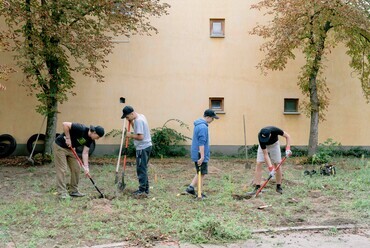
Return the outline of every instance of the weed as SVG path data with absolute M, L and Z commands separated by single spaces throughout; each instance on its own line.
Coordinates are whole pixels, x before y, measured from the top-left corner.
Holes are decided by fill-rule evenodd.
M 150 197 L 146 199 L 135 199 L 130 195 L 138 186 L 136 171 L 134 167 L 127 166 L 125 179 L 127 188 L 112 200 L 92 198 L 98 194 L 90 181 L 81 177 L 79 187 L 88 196 L 67 201 L 56 201 L 54 181 L 50 172 L 50 166 L 38 166 L 31 177 L 17 177 L 24 168 L 12 168 L 14 173 L 8 173 L 9 180 L 2 182 L 2 200 L 0 204 L 0 246 L 12 242 L 10 234 L 17 238 L 17 247 L 78 247 L 125 241 L 143 246 L 149 246 L 154 242 L 167 239 L 193 243 L 226 243 L 250 238 L 250 230 L 255 229 L 306 224 L 311 225 L 324 225 L 327 220 L 340 218 L 360 224 L 369 222 L 370 210 L 368 196 L 370 170 L 359 158 L 345 159 L 341 158 L 334 161 L 339 169 L 336 176 L 324 177 L 318 174 L 311 177 L 303 176 L 300 165 L 291 167 L 294 160 L 288 160 L 284 168 L 283 195 L 276 194 L 274 180 L 267 184 L 265 193 L 255 199 L 240 201 L 232 199 L 231 194 L 236 193 L 244 194 L 246 190 L 242 186 L 253 178 L 253 170 L 246 170 L 240 159 L 211 159 L 209 166 L 209 174 L 205 179 L 204 190 L 208 197 L 203 201 L 197 201 L 189 195 L 179 195 L 185 188 L 195 173 L 194 166 L 190 159 L 178 158 L 174 159 L 154 159 L 150 161 L 156 166 L 149 170 L 149 178 L 151 189 Z M 116 190 L 114 184 L 115 164 L 103 163 L 97 166 L 92 159 L 90 171 L 95 181 L 106 195 L 115 194 Z M 272 205 L 264 210 L 257 208 L 262 205 Z M 158 175 L 154 181 L 154 173 Z

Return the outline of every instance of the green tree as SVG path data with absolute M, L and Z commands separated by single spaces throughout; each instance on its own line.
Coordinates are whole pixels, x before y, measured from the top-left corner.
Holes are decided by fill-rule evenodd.
M 74 95 L 73 89 L 76 84 L 71 72 L 77 72 L 95 79 L 99 82 L 103 82 L 104 78 L 101 70 L 107 66 L 106 56 L 112 52 L 113 45 L 112 38 L 118 35 L 149 34 L 158 32 L 150 23 L 150 18 L 167 14 L 167 10 L 170 6 L 157 0 L 81 0 L 77 1 L 71 0 L 5 0 L 3 5 L 0 5 L 0 15 L 4 17 L 6 23 L 14 38 L 14 49 L 17 53 L 16 58 L 18 65 L 26 75 L 26 79 L 23 83 L 32 94 L 36 96 L 39 102 L 36 111 L 47 117 L 45 149 L 45 154 L 51 154 L 51 147 L 56 130 L 58 105 L 68 100 L 68 94 Z
M 14 72 L 14 70 L 13 68 L 9 66 L 4 64 L 0 64 L 0 81 L 5 81 L 9 79 L 9 74 L 13 72 Z M 2 52 L 7 51 L 9 47 L 9 43 L 5 40 L 9 39 L 9 34 L 5 33 L 0 33 L 0 52 Z M 6 90 L 6 86 L 1 83 L 0 84 L 0 91 Z M 0 7 L 2 4 L 3 3 L 0 3 Z
M 316 153 L 318 145 L 318 133 L 319 121 L 325 120 L 325 113 L 329 104 L 328 89 L 323 75 L 325 56 L 337 45 L 341 43 L 345 45 L 347 53 L 351 59 L 349 66 L 356 72 L 361 84 L 365 98 L 369 103 L 370 97 L 370 84 L 369 80 L 370 70 L 370 2 L 366 0 L 262 0 L 250 8 L 259 10 L 267 9 L 266 14 L 273 17 L 267 25 L 257 25 L 250 33 L 268 39 L 261 47 L 261 51 L 267 52 L 265 58 L 261 60 L 258 66 L 265 74 L 267 70 L 284 70 L 289 59 L 295 59 L 295 49 L 301 50 L 305 54 L 306 63 L 301 69 L 298 79 L 298 85 L 308 100 L 304 102 L 304 108 L 307 116 L 311 118 L 308 154 L 312 155 Z

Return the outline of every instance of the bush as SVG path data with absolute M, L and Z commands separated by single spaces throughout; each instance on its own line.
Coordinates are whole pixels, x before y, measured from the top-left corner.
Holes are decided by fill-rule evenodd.
M 153 128 L 151 131 L 151 135 L 153 146 L 151 157 L 174 157 L 185 156 L 187 153 L 186 147 L 179 145 L 183 142 L 192 139 L 188 137 L 173 129 L 166 126 L 169 122 L 174 121 L 179 123 L 180 127 L 183 127 L 189 130 L 189 126 L 180 120 L 176 119 L 170 119 L 165 122 L 163 126 L 158 128 Z M 133 139 L 130 139 L 127 151 L 127 156 L 131 157 L 135 157 L 135 149 Z M 114 137 L 122 135 L 122 130 L 113 129 L 105 135 Z M 122 155 L 124 154 L 124 146 L 123 148 Z
M 331 161 L 333 157 L 338 155 L 341 154 L 341 143 L 339 143 L 332 140 L 334 139 L 328 138 L 324 143 L 320 144 L 319 143 L 318 152 L 311 157 L 309 158 L 309 162 L 313 164 L 323 164 L 328 163 Z
M 248 147 L 247 150 L 248 154 L 248 158 L 256 157 L 257 155 L 258 145 L 256 144 L 253 145 Z M 239 157 L 243 157 L 244 159 L 245 155 L 246 157 L 245 146 L 242 146 L 238 148 L 238 155 Z
M 179 123 L 180 127 L 183 127 L 189 130 L 189 126 L 180 120 L 176 119 L 168 119 L 162 127 L 152 129 L 152 140 L 153 144 L 152 157 L 173 157 L 184 156 L 188 153 L 184 146 L 179 145 L 187 140 L 192 140 L 188 137 L 173 129 L 166 126 L 169 122 L 174 121 Z

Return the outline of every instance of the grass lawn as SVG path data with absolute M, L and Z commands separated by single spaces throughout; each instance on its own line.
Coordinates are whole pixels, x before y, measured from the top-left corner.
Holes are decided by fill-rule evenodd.
M 116 158 L 92 158 L 90 172 L 97 185 L 108 198 L 98 199 L 99 195 L 90 181 L 81 174 L 79 190 L 88 196 L 65 201 L 56 200 L 54 164 L 29 167 L 10 163 L 11 159 L 25 161 L 26 157 L 0 159 L 0 247 L 75 247 L 127 241 L 133 244 L 150 244 L 157 241 L 180 241 L 194 243 L 226 243 L 251 238 L 251 230 L 265 228 L 314 225 L 370 224 L 370 164 L 365 160 L 353 158 L 338 158 L 334 162 L 337 172 L 337 176 L 321 176 L 319 172 L 319 166 L 301 165 L 301 158 L 289 158 L 283 166 L 284 179 L 283 183 L 284 195 L 275 192 L 275 184 L 273 180 L 268 183 L 266 191 L 257 198 L 240 200 L 233 199 L 232 194 L 244 194 L 252 189 L 251 185 L 254 169 L 245 169 L 245 160 L 220 158 L 212 159 L 209 165 L 209 173 L 205 183 L 204 191 L 208 197 L 203 200 L 196 200 L 188 195 L 181 195 L 195 174 L 194 164 L 187 158 L 165 159 L 152 159 L 149 172 L 151 192 L 148 199 L 136 199 L 130 194 L 138 188 L 135 166 L 127 166 L 125 179 L 127 186 L 123 192 L 117 191 L 114 183 Z M 315 169 L 318 173 L 310 177 L 303 174 L 306 169 Z M 267 170 L 263 173 L 267 178 Z M 129 162 L 135 161 L 129 157 Z M 262 205 L 268 207 L 259 209 Z

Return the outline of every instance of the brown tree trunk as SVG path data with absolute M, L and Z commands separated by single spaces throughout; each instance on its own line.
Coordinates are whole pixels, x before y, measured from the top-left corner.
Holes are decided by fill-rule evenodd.
M 56 113 L 55 111 L 48 115 L 47 122 L 46 130 L 45 147 L 45 152 L 44 150 L 45 155 L 52 155 L 52 146 L 56 136 L 57 117 L 57 111 Z M 59 103 L 55 102 L 54 107 L 54 109 L 57 109 Z
M 319 120 L 319 102 L 317 90 L 316 77 L 317 73 L 313 73 L 315 74 L 310 79 L 310 94 L 311 112 L 310 127 L 310 131 L 308 149 L 308 156 L 312 156 L 313 155 L 317 152 L 318 142 L 318 132 L 319 126 L 318 128 Z

